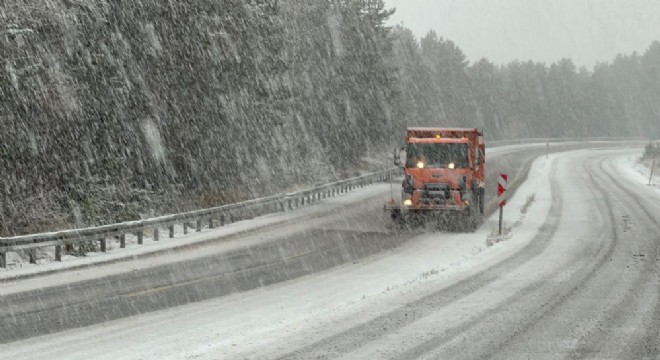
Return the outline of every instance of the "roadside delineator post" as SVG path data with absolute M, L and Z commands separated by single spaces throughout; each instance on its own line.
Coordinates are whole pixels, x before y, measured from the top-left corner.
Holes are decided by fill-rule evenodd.
M 648 186 L 652 185 L 652 182 L 654 171 L 656 160 L 654 159 L 652 164 L 650 173 L 649 182 Z
M 499 228 L 498 232 L 500 236 L 502 235 L 503 213 L 503 208 L 506 204 L 506 191 L 508 184 L 508 174 L 500 174 L 498 182 L 498 194 L 497 200 L 499 207 Z

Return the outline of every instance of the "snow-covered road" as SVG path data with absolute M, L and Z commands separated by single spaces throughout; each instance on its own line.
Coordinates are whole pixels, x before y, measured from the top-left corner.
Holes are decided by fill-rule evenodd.
M 505 214 L 512 237 L 489 248 L 485 241 L 497 226 L 493 217 L 474 234 L 423 233 L 399 234 L 413 239 L 373 256 L 293 280 L 227 296 L 2 345 L 0 351 L 3 357 L 15 359 L 170 359 L 340 358 L 363 359 L 466 358 L 656 358 L 659 354 L 660 309 L 658 271 L 660 231 L 660 190 L 645 185 L 629 162 L 639 150 L 584 150 L 541 157 L 534 162 L 528 179 L 509 202 Z M 382 231 L 371 218 L 356 215 L 349 218 L 324 219 L 325 232 L 355 230 L 384 238 L 392 235 Z M 373 206 L 367 197 L 361 206 Z

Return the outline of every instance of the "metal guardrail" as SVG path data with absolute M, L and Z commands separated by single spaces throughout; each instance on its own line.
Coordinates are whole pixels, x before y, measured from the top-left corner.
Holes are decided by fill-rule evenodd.
M 108 249 L 107 241 L 118 241 L 120 248 L 126 248 L 126 234 L 134 234 L 137 238 L 137 244 L 142 245 L 145 232 L 152 231 L 154 241 L 158 241 L 161 229 L 167 229 L 169 237 L 174 238 L 174 225 L 183 225 L 183 231 L 186 235 L 191 227 L 200 232 L 204 227 L 213 228 L 233 222 L 236 216 L 241 216 L 246 214 L 250 217 L 291 210 L 311 203 L 321 199 L 331 197 L 381 181 L 389 181 L 402 170 L 397 168 L 343 180 L 292 193 L 278 195 L 206 209 L 139 220 L 93 227 L 4 238 L 0 238 L 0 267 L 5 268 L 7 264 L 7 252 L 24 251 L 28 253 L 30 263 L 36 263 L 37 259 L 36 248 L 55 247 L 55 261 L 61 261 L 63 245 L 79 246 L 80 253 L 84 254 L 86 244 L 98 242 L 100 251 L 105 253 Z M 584 141 L 648 140 L 643 138 L 606 137 L 608 138 L 543 138 L 491 141 L 486 144 L 491 147 L 535 143 L 550 143 Z
M 489 141 L 485 145 L 492 147 L 515 145 L 523 144 L 540 143 L 560 143 L 564 142 L 599 141 L 648 141 L 648 138 L 640 137 L 586 137 L 582 138 L 536 138 L 526 139 L 504 140 Z
M 36 263 L 37 259 L 36 249 L 48 247 L 55 247 L 55 261 L 61 261 L 63 248 L 66 244 L 79 247 L 80 252 L 84 254 L 85 245 L 97 242 L 101 252 L 106 252 L 108 248 L 107 241 L 118 241 L 120 248 L 126 248 L 126 234 L 134 234 L 137 238 L 138 245 L 142 245 L 145 232 L 152 231 L 154 241 L 158 241 L 161 229 L 167 229 L 169 237 L 174 238 L 174 225 L 183 225 L 184 234 L 188 233 L 189 228 L 193 228 L 199 233 L 204 227 L 213 228 L 233 222 L 238 217 L 251 217 L 278 212 L 283 212 L 307 205 L 324 198 L 332 197 L 381 181 L 389 181 L 401 171 L 397 168 L 339 181 L 296 192 L 271 196 L 212 208 L 139 220 L 93 227 L 27 235 L 4 238 L 0 238 L 0 267 L 5 268 L 7 264 L 7 252 L 23 251 L 28 252 L 30 263 Z

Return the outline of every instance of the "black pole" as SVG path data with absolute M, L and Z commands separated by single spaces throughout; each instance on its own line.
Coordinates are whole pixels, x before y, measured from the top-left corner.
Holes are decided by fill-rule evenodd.
M 498 207 L 500 208 L 499 215 L 499 233 L 500 237 L 502 235 L 502 231 L 503 215 L 503 206 L 501 205 Z
M 649 187 L 652 183 L 653 175 L 656 161 L 654 158 L 651 168 L 651 169 L 649 181 Z

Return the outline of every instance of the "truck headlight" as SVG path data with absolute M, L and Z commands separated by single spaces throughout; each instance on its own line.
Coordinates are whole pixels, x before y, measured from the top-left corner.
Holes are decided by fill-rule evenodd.
M 420 161 L 420 162 L 417 163 L 417 167 L 421 169 L 422 169 L 426 166 L 425 165 L 424 163 Z
M 453 163 L 449 163 L 448 166 L 449 169 L 454 169 L 455 167 L 455 163 L 451 162 Z
M 412 201 L 411 199 L 408 199 L 404 200 L 404 206 L 412 206 Z

